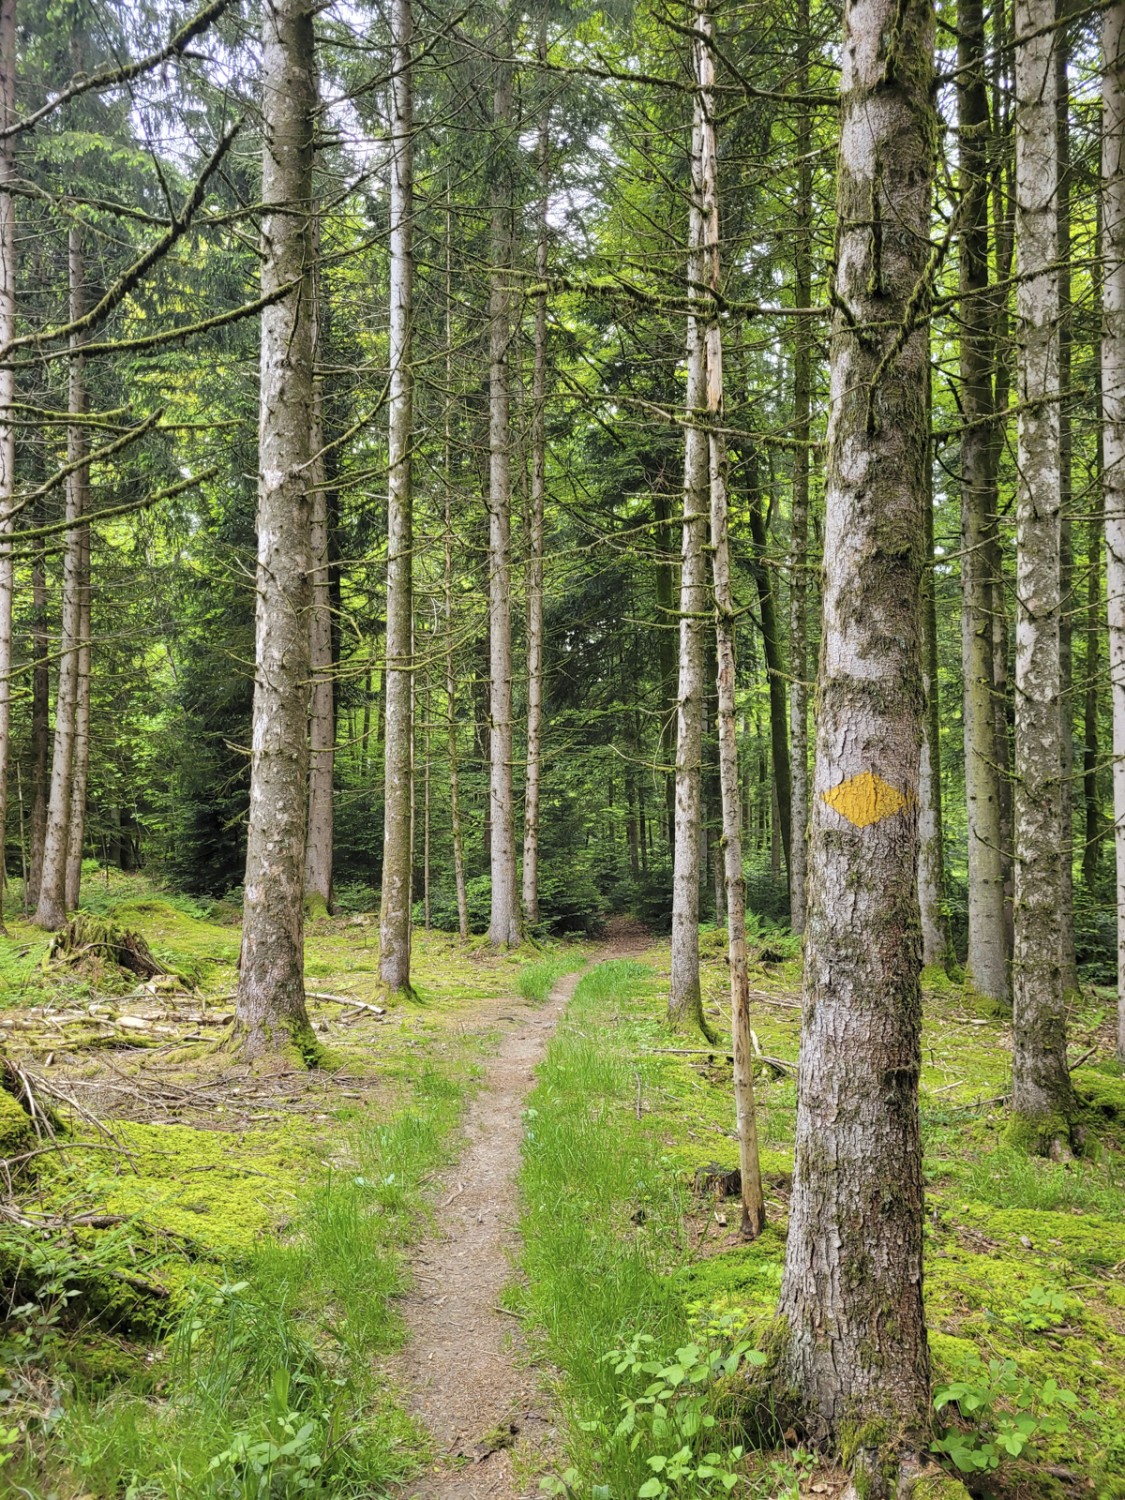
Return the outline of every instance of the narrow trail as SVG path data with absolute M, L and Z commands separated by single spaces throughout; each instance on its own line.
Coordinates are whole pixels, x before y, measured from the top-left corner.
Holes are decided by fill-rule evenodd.
M 527 1491 L 517 1484 L 514 1457 L 534 1467 L 534 1453 L 549 1442 L 553 1430 L 540 1382 L 521 1348 L 518 1320 L 500 1310 L 501 1292 L 511 1276 L 518 1210 L 516 1181 L 523 1131 L 522 1106 L 558 1020 L 581 977 L 576 972 L 562 980 L 539 1008 L 514 999 L 501 1007 L 488 1024 L 509 1023 L 466 1118 L 464 1150 L 446 1175 L 438 1200 L 440 1231 L 422 1244 L 414 1259 L 416 1287 L 402 1305 L 409 1335 L 394 1372 L 407 1394 L 411 1410 L 432 1433 L 439 1461 L 434 1470 L 402 1488 L 401 1500 L 520 1500 Z

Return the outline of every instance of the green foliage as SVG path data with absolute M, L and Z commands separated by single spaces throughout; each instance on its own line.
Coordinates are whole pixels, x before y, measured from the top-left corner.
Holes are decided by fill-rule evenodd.
M 521 966 L 517 983 L 520 994 L 526 999 L 541 1003 L 545 1001 L 556 984 L 578 966 L 575 958 L 562 954 L 548 954 Z
M 932 1445 L 933 1451 L 949 1458 L 963 1474 L 974 1474 L 994 1471 L 1007 1459 L 1019 1457 L 1041 1436 L 1065 1431 L 1068 1423 L 1064 1413 L 1079 1404 L 1073 1392 L 1060 1388 L 1053 1377 L 1036 1384 L 1020 1375 L 1013 1360 L 992 1360 L 986 1365 L 978 1360 L 968 1377 L 937 1388 L 934 1394 L 934 1409 L 939 1412 L 955 1404 L 962 1418 L 975 1424 L 971 1430 L 949 1426 Z

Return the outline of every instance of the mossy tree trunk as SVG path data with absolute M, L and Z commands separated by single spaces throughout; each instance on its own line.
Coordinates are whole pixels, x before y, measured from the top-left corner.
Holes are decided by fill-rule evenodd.
M 410 0 L 395 0 L 392 16 L 393 72 L 391 87 L 390 304 L 390 382 L 388 448 L 386 699 L 383 866 L 380 917 L 380 978 L 391 992 L 410 993 L 413 878 L 413 529 L 412 478 L 413 412 L 413 109 L 411 72 L 412 18 Z
M 1113 801 L 1117 932 L 1118 1010 L 1118 1056 L 1125 1062 L 1125 3 L 1119 0 L 1105 12 L 1103 38 L 1102 238 L 1104 250 L 1102 352 L 1103 448 L 1103 491 L 1109 660 L 1113 729 Z
M 1059 367 L 1058 184 L 1055 0 L 1017 0 L 1015 15 L 1016 143 L 1016 203 L 1018 396 L 1014 836 L 1013 1068 L 1011 1137 L 1037 1150 L 1058 1151 L 1068 1147 L 1073 1097 L 1067 1065 L 1060 906 L 1062 780 L 1060 622 L 1061 515 L 1058 385 Z
M 10 364 L 0 369 L 0 935 L 4 934 L 3 905 L 5 874 L 3 857 L 9 774 L 14 564 L 7 540 L 12 530 L 15 493 L 15 429 L 9 417 L 15 398 L 15 370 Z M 15 335 L 16 302 L 15 297 L 16 258 L 14 200 L 8 185 L 16 175 L 14 140 L 6 136 L 0 139 L 0 345 L 6 345 Z M 16 0 L 0 0 L 0 126 L 6 126 L 16 115 L 15 84 L 17 49 Z
M 252 726 L 251 782 L 241 964 L 235 1018 L 249 1056 L 311 1036 L 305 1003 L 303 966 L 304 866 L 307 825 L 309 636 L 311 550 L 309 482 L 310 418 L 313 400 L 313 220 L 312 175 L 316 98 L 312 11 L 307 0 L 262 0 L 262 292 L 276 297 L 261 318 L 256 658 Z
M 917 1091 L 920 1066 L 919 921 L 916 884 L 918 776 L 923 713 L 919 597 L 923 561 L 928 343 L 925 312 L 935 125 L 931 96 L 934 23 L 928 0 L 851 0 L 844 10 L 841 137 L 837 186 L 837 251 L 826 496 L 824 634 L 820 666 L 794 1187 L 780 1302 L 779 1386 L 796 1399 L 795 1417 L 809 1434 L 834 1446 L 852 1467 L 861 1494 L 891 1495 L 900 1462 L 929 1432 L 929 1364 L 922 1303 L 923 1192 Z

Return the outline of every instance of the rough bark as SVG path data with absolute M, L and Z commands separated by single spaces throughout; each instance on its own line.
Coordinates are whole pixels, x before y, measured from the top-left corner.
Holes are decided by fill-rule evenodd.
M 547 104 L 542 105 L 536 156 L 540 194 L 537 219 L 536 276 L 542 290 L 535 296 L 531 431 L 532 463 L 528 533 L 527 602 L 527 742 L 522 879 L 523 911 L 528 924 L 539 922 L 538 881 L 539 821 L 543 696 L 543 572 L 546 481 L 547 307 L 545 284 L 548 272 L 548 202 L 550 119 Z M 541 22 L 539 58 L 545 64 L 547 53 L 546 21 Z
M 673 1028 L 694 1026 L 709 1035 L 703 1013 L 699 966 L 699 920 L 702 831 L 702 779 L 705 610 L 707 606 L 705 549 L 709 514 L 709 462 L 706 420 L 705 312 L 700 304 L 703 278 L 702 249 L 703 230 L 701 177 L 703 116 L 698 93 L 695 98 L 692 140 L 688 264 L 687 373 L 676 733 L 671 980 L 668 1017 Z
M 734 1088 L 739 1157 L 743 1238 L 756 1239 L 765 1227 L 765 1208 L 757 1140 L 751 1033 L 736 713 L 735 609 L 731 581 L 728 510 L 726 441 L 721 430 L 724 422 L 722 340 L 718 311 L 721 283 L 719 200 L 711 15 L 704 2 L 696 4 L 694 55 L 697 104 L 701 114 L 699 178 L 701 189 L 701 261 L 708 291 L 713 295 L 704 332 L 710 529 L 716 632 L 718 753 L 721 795 L 723 867 L 730 976 Z
M 60 657 L 57 685 L 50 788 L 40 884 L 33 921 L 36 926 L 53 931 L 65 926 L 67 913 L 67 871 L 78 712 L 79 680 L 83 609 L 82 592 L 84 529 L 78 522 L 88 506 L 89 469 L 82 465 L 88 451 L 87 430 L 82 424 L 68 427 L 67 451 L 68 463 L 76 466 L 66 480 L 66 519 L 68 523 L 64 554 Z M 81 317 L 85 309 L 83 253 L 80 228 L 73 225 L 69 233 L 68 252 L 71 321 Z M 88 409 L 83 358 L 77 338 L 72 338 L 68 398 L 69 411 L 84 416 Z
M 1054 0 L 1017 0 L 1015 12 L 1017 329 L 1019 414 L 1018 418 L 1014 806 L 1015 879 L 1014 896 L 1012 1138 L 1036 1149 L 1059 1150 L 1067 1145 L 1073 1101 L 1066 1058 L 1065 1006 L 1061 967 L 1061 749 L 1059 616 L 1060 612 L 1060 461 L 1058 402 L 1058 335 L 1059 301 L 1057 216 L 1058 166 L 1056 129 L 1057 79 L 1053 55 Z
M 505 169 L 514 107 L 512 67 L 508 61 L 509 35 L 507 23 L 499 41 L 502 55 L 494 97 L 494 123 L 501 140 L 498 148 L 501 160 L 493 181 L 491 213 L 492 266 L 489 311 L 489 459 L 488 511 L 490 719 L 489 750 L 491 904 L 489 938 L 495 948 L 517 947 L 522 939 L 516 861 L 513 782 L 511 567 L 510 385 L 512 216 L 510 173 Z
M 767 522 L 762 491 L 757 479 L 756 467 L 751 467 L 752 478 L 748 488 L 749 519 L 754 552 L 754 577 L 758 601 L 768 688 L 774 805 L 771 821 L 774 845 L 779 839 L 788 877 L 792 861 L 792 812 L 786 683 L 779 625 L 767 557 Z
M 794 933 L 804 933 L 806 920 L 807 834 L 809 815 L 808 735 L 808 576 L 809 482 L 813 337 L 807 318 L 796 318 L 794 362 L 794 438 L 790 535 L 790 667 L 789 726 L 791 847 L 789 861 L 790 924 Z M 812 305 L 812 121 L 809 106 L 801 105 L 797 118 L 797 219 L 794 246 L 794 304 L 801 309 Z M 809 90 L 810 17 L 808 0 L 798 0 L 797 17 L 798 66 L 794 86 L 803 95 Z
M 7 540 L 12 531 L 15 484 L 15 429 L 7 418 L 15 398 L 15 371 L 11 366 L 0 368 L 0 935 L 4 934 L 3 903 L 5 880 L 4 858 L 10 743 L 11 678 L 13 658 L 13 561 Z M 6 135 L 0 139 L 0 343 L 7 344 L 15 335 L 16 302 L 15 297 L 16 253 L 13 197 L 7 186 L 15 176 L 14 140 Z M 0 124 L 4 129 L 16 117 L 15 86 L 17 43 L 16 0 L 0 0 Z
M 262 0 L 262 293 L 272 296 L 285 284 L 296 284 L 263 311 L 261 322 L 256 650 L 250 798 L 241 964 L 235 1018 L 250 1057 L 293 1040 L 307 1051 L 311 1040 L 303 985 L 304 873 L 308 791 L 308 721 L 310 574 L 310 414 L 313 398 L 313 141 L 316 100 L 312 15 L 306 0 Z
M 390 222 L 390 384 L 388 444 L 387 612 L 386 635 L 386 707 L 383 868 L 380 920 L 380 977 L 391 992 L 410 992 L 413 849 L 412 703 L 413 659 L 413 531 L 412 478 L 413 410 L 412 292 L 413 288 L 413 110 L 411 73 L 412 19 L 410 0 L 395 0 L 393 17 L 392 142 Z
M 1059 490 L 1060 522 L 1060 606 L 1059 629 L 1060 655 L 1060 890 L 1059 895 L 1061 983 L 1064 995 L 1078 990 L 1074 921 L 1073 834 L 1075 749 L 1073 725 L 1074 678 L 1071 618 L 1074 611 L 1074 564 L 1071 514 L 1073 490 L 1072 474 L 1073 440 L 1069 392 L 1072 376 L 1072 297 L 1070 111 L 1068 66 L 1070 54 L 1069 27 L 1060 23 L 1055 48 L 1056 100 L 1056 136 L 1058 159 L 1058 190 L 1056 198 L 1059 286 L 1058 362 Z M 1057 0 L 1058 19 L 1064 24 L 1071 7 L 1069 0 Z
M 890 1495 L 899 1458 L 929 1431 L 928 1358 L 922 1302 L 923 1193 L 917 1092 L 920 1067 L 919 926 L 916 884 L 918 778 L 923 715 L 918 600 L 923 560 L 928 342 L 921 288 L 927 268 L 935 121 L 930 99 L 934 20 L 927 0 L 852 0 L 845 9 L 837 193 L 837 262 L 832 339 L 826 502 L 824 636 L 820 665 L 794 1186 L 780 1304 L 778 1382 L 795 1396 L 800 1425 L 842 1451 L 864 1496 Z
M 29 845 L 28 888 L 25 894 L 25 909 L 30 912 L 37 905 L 47 823 L 47 808 L 50 778 L 50 707 L 48 602 L 44 546 L 37 547 L 32 567 L 32 700 L 30 808 L 28 822 Z M 42 524 L 43 516 L 40 509 L 36 514 L 37 523 Z
M 1109 664 L 1113 730 L 1113 803 L 1117 929 L 1118 1003 L 1118 1056 L 1125 1062 L 1125 5 L 1120 0 L 1104 13 L 1103 48 L 1102 224 L 1103 246 L 1102 398 L 1104 466 L 1103 488 Z
M 960 378 L 964 428 L 961 440 L 961 534 L 963 719 L 968 836 L 968 976 L 976 989 L 988 998 L 1002 1004 L 1009 1000 L 1000 775 L 994 739 L 993 686 L 993 594 L 990 546 L 996 509 L 993 385 L 994 350 L 988 268 L 988 170 L 989 110 L 985 74 L 985 39 L 982 0 L 958 0 L 958 146 L 961 204 L 960 267 Z

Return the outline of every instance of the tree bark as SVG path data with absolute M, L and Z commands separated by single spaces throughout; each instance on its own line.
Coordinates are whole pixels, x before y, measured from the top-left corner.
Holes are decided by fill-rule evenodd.
M 958 0 L 958 137 L 960 188 L 962 199 L 960 249 L 960 366 L 963 431 L 961 441 L 961 535 L 963 718 L 968 834 L 968 975 L 978 993 L 1004 1004 L 1009 998 L 1001 802 L 993 707 L 993 594 L 990 546 L 996 509 L 995 465 L 996 451 L 992 377 L 994 355 L 988 261 L 988 149 L 989 111 L 985 75 L 985 39 L 982 0 Z
M 92 630 L 91 591 L 91 540 L 89 524 L 83 524 L 79 529 L 80 558 L 79 563 L 79 633 L 77 651 L 78 664 L 76 686 L 75 731 L 71 785 L 71 800 L 67 831 L 67 851 L 65 885 L 65 902 L 68 912 L 78 908 L 81 892 L 81 869 L 85 836 L 91 744 L 91 634 Z
M 262 0 L 262 293 L 269 296 L 293 286 L 263 311 L 261 325 L 256 653 L 250 798 L 241 964 L 235 1016 L 249 1057 L 294 1041 L 307 1052 L 312 1040 L 303 993 L 304 871 L 308 802 L 308 691 L 310 656 L 310 414 L 313 402 L 313 225 L 312 172 L 316 94 L 313 25 L 308 0 Z
M 11 674 L 13 662 L 13 602 L 14 566 L 8 539 L 14 526 L 15 472 L 15 430 L 9 418 L 15 398 L 15 371 L 11 365 L 0 368 L 0 936 L 5 933 L 3 910 L 5 871 L 4 857 L 10 752 Z M 0 343 L 7 344 L 15 335 L 16 301 L 15 293 L 16 257 L 14 198 L 8 187 L 16 175 L 14 138 L 0 137 Z M 0 0 L 0 127 L 6 127 L 16 116 L 15 83 L 17 51 L 16 0 Z
M 755 464 L 751 463 L 747 499 L 755 562 L 754 577 L 758 598 L 769 699 L 771 750 L 776 817 L 770 820 L 779 836 L 788 876 L 792 860 L 792 812 L 785 673 L 772 583 L 767 562 L 767 526 L 764 499 Z
M 76 466 L 66 479 L 66 535 L 64 558 L 60 656 L 56 693 L 55 733 L 53 738 L 51 780 L 40 885 L 33 923 L 47 931 L 64 927 L 67 915 L 67 874 L 70 820 L 73 803 L 83 611 L 83 527 L 77 523 L 88 507 L 89 470 L 83 463 L 88 451 L 86 427 L 76 424 L 68 429 L 67 451 L 68 463 Z M 69 309 L 72 322 L 85 314 L 84 263 L 80 228 L 76 225 L 70 228 L 68 245 Z M 89 410 L 83 358 L 77 336 L 72 337 L 68 384 L 68 408 L 74 415 L 83 416 Z
M 1066 1057 L 1065 1005 L 1061 967 L 1061 814 L 1060 521 L 1058 225 L 1057 78 L 1054 62 L 1054 0 L 1016 0 L 1016 203 L 1018 398 L 1014 840 L 1015 859 L 1013 990 L 1013 1059 L 1011 1139 L 1037 1150 L 1059 1151 L 1068 1145 L 1073 1102 Z
M 695 97 L 692 136 L 688 263 L 687 374 L 676 732 L 671 982 L 668 1017 L 673 1028 L 695 1027 L 710 1036 L 703 1013 L 699 966 L 700 869 L 702 838 L 702 779 L 705 610 L 707 605 L 705 549 L 709 514 L 709 460 L 706 415 L 705 310 L 701 304 L 703 277 L 703 187 L 700 176 L 704 122 L 700 96 Z
M 443 479 L 444 483 L 443 581 L 445 641 L 445 676 L 451 831 L 459 937 L 464 943 L 469 937 L 467 897 L 460 795 L 457 711 L 457 684 L 455 664 L 453 594 L 452 459 L 453 359 L 452 236 L 452 210 L 447 206 L 445 228 L 446 245 L 445 266 L 445 351 L 446 397 L 444 423 Z M 452 190 L 447 180 L 447 196 Z
M 925 0 L 850 0 L 844 15 L 841 136 L 837 188 L 837 253 L 826 496 L 824 634 L 820 665 L 794 1188 L 780 1302 L 779 1387 L 794 1393 L 802 1426 L 840 1449 L 862 1495 L 884 1498 L 894 1490 L 894 1460 L 929 1437 L 929 1366 L 922 1303 L 923 1190 L 917 1092 L 920 1067 L 919 922 L 916 885 L 918 776 L 922 713 L 919 593 L 923 561 L 928 345 L 925 303 L 918 301 L 927 271 L 935 122 L 930 96 L 934 39 L 932 10 Z
M 513 782 L 511 583 L 510 377 L 512 220 L 511 181 L 506 166 L 510 145 L 507 137 L 513 126 L 513 85 L 509 18 L 501 32 L 499 71 L 494 97 L 494 118 L 501 164 L 495 171 L 491 211 L 492 264 L 489 315 L 489 560 L 490 770 L 490 844 L 491 904 L 489 940 L 497 948 L 517 947 L 522 939 L 516 864 Z
M 412 17 L 410 0 L 395 0 L 393 15 L 392 158 L 391 162 L 390 377 L 388 472 L 385 789 L 383 873 L 380 924 L 380 977 L 391 992 L 410 993 L 413 849 L 412 704 L 413 654 L 413 529 L 412 494 L 413 393 L 412 344 L 413 300 L 413 108 L 411 78 Z
M 50 778 L 50 703 L 48 609 L 45 548 L 41 542 L 36 550 L 32 568 L 32 717 L 31 740 L 32 759 L 29 819 L 29 856 L 28 889 L 25 893 L 25 909 L 31 912 L 38 902 L 47 822 L 47 809 Z M 43 522 L 43 512 L 41 506 L 36 513 L 37 524 Z
M 731 581 L 728 514 L 726 441 L 721 430 L 724 420 L 722 340 L 719 312 L 721 285 L 718 158 L 715 122 L 713 23 L 707 0 L 696 0 L 694 55 L 697 109 L 701 117 L 698 175 L 702 195 L 700 205 L 701 267 L 710 296 L 704 333 L 710 529 L 716 632 L 718 748 L 722 815 L 722 840 L 731 996 L 734 1088 L 739 1155 L 743 1238 L 755 1240 L 765 1227 L 765 1208 L 758 1149 L 752 1056 L 736 714 L 735 610 Z
M 1113 732 L 1113 804 L 1117 932 L 1118 1004 L 1118 1057 L 1125 1062 L 1125 3 L 1119 0 L 1105 14 L 1103 22 L 1103 89 L 1102 202 L 1104 258 L 1102 344 L 1103 485 L 1109 661 Z
M 531 440 L 532 450 L 527 587 L 527 751 L 525 784 L 522 886 L 524 917 L 530 925 L 539 921 L 538 880 L 539 822 L 543 694 L 543 573 L 546 478 L 547 309 L 545 284 L 548 272 L 548 206 L 550 119 L 548 106 L 544 102 L 540 118 L 536 157 L 540 194 L 538 210 L 536 253 L 536 275 L 542 289 L 535 296 Z M 544 10 L 539 39 L 539 61 L 545 65 L 547 54 L 546 14 Z

